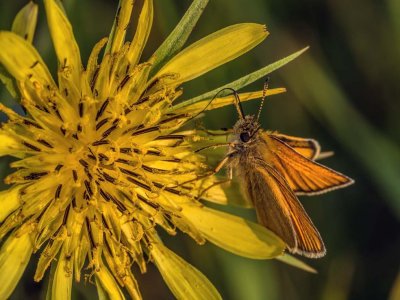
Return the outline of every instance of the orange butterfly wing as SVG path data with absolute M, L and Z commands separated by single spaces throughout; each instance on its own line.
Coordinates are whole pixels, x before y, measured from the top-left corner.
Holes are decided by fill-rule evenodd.
M 300 254 L 308 257 L 315 258 L 325 255 L 326 250 L 321 237 L 296 196 L 291 190 L 284 178 L 271 165 L 260 159 L 256 159 L 252 163 L 251 168 L 244 170 L 243 168 L 241 174 L 243 179 L 243 190 L 253 203 L 256 210 L 258 219 L 260 223 L 283 239 L 287 245 L 290 252 Z
M 273 134 L 270 134 L 270 136 L 274 136 L 288 145 L 301 155 L 311 160 L 313 160 L 317 159 L 321 152 L 321 148 L 319 144 L 316 140 L 312 139 L 296 137 L 274 132 Z
M 322 193 L 347 186 L 354 182 L 352 179 L 342 174 L 311 160 L 305 156 L 302 155 L 279 138 L 282 137 L 281 136 L 264 132 L 262 135 L 263 142 L 266 143 L 270 152 L 264 154 L 273 157 L 266 157 L 265 160 L 270 162 L 283 177 L 284 177 L 292 191 L 298 194 L 312 195 Z

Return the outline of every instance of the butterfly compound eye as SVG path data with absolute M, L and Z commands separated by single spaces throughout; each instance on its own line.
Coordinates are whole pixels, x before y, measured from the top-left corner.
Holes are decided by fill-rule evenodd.
M 240 140 L 245 143 L 247 143 L 250 139 L 250 134 L 247 132 L 244 132 L 240 133 Z

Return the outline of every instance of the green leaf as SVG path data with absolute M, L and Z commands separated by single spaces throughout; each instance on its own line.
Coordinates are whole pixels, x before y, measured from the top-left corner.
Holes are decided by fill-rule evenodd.
M 282 262 L 292 266 L 298 268 L 307 272 L 313 273 L 317 273 L 317 271 L 313 268 L 302 261 L 288 254 L 284 254 L 284 255 L 276 257 L 276 259 Z
M 194 102 L 190 100 L 185 101 L 174 106 L 169 109 L 172 111 L 177 112 L 181 110 L 187 112 L 199 111 L 204 110 L 213 110 L 227 105 L 231 105 L 235 102 L 235 97 L 231 92 L 231 94 L 223 97 L 216 97 L 212 103 L 210 103 L 210 98 Z M 250 100 L 259 99 L 264 95 L 262 90 L 258 91 L 243 93 L 239 93 L 238 95 L 240 99 L 241 103 L 245 102 Z M 275 88 L 269 89 L 266 93 L 267 97 L 278 94 L 286 92 L 286 88 Z
M 51 300 L 52 293 L 52 289 L 54 278 L 55 273 L 57 265 L 57 261 L 54 261 L 51 265 L 48 280 L 46 290 L 46 296 L 45 300 Z
M 162 44 L 156 51 L 153 55 L 153 58 L 155 58 L 151 72 L 150 77 L 154 75 L 171 57 L 178 53 L 185 43 L 209 1 L 210 0 L 194 0 L 193 2 L 180 21 L 174 29 Z
M 250 84 L 259 79 L 264 77 L 274 71 L 282 67 L 299 56 L 306 51 L 310 47 L 306 47 L 284 58 L 262 68 L 254 72 L 240 78 L 232 82 L 219 87 L 209 92 L 203 94 L 191 99 L 182 102 L 181 104 L 185 106 L 190 105 L 197 102 L 202 100 L 211 98 L 223 89 L 228 87 L 233 89 L 238 90 Z M 232 93 L 229 91 L 219 93 L 221 97 L 230 93 Z

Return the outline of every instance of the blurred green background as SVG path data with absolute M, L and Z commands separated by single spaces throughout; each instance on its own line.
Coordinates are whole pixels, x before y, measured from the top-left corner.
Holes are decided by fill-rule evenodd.
M 177 238 L 165 237 L 166 244 L 206 274 L 226 299 L 248 300 L 265 299 L 400 299 L 400 225 L 400 86 L 398 82 L 400 71 L 400 0 L 354 0 L 350 1 L 316 0 L 297 1 L 293 0 L 220 0 L 210 2 L 187 44 L 223 27 L 240 22 L 256 22 L 266 24 L 271 34 L 266 41 L 246 55 L 183 86 L 185 99 L 213 89 L 251 72 L 309 45 L 310 49 L 298 59 L 270 75 L 270 87 L 286 86 L 287 93 L 269 98 L 262 114 L 263 127 L 288 134 L 317 139 L 325 150 L 333 150 L 336 156 L 324 160 L 325 164 L 354 178 L 357 183 L 349 188 L 314 197 L 300 198 L 323 237 L 328 250 L 326 258 L 306 261 L 320 273 L 310 274 L 275 261 L 256 261 L 237 257 L 209 244 L 199 247 L 189 238 L 180 233 Z M 64 0 L 64 5 L 74 28 L 84 62 L 97 41 L 109 33 L 118 1 L 94 0 Z M 174 27 L 192 1 L 186 0 L 155 0 L 155 18 L 150 40 L 143 57 L 147 59 Z M 150 266 L 147 274 L 137 276 L 145 299 L 173 299 L 155 267 Z M 40 14 L 35 44 L 54 73 L 56 61 L 48 31 L 42 4 L 39 0 Z M 32 280 L 35 266 L 35 261 L 29 266 L 12 299 L 43 299 L 45 283 L 36 283 Z M 232 107 L 207 114 L 207 124 L 212 128 L 231 127 L 238 117 Z M 27 1 L 17 0 L 11 1 L 1 0 L 0 5 L 0 29 L 10 29 L 14 15 Z M 74 299 L 92 299 L 97 297 L 94 286 L 81 284 L 74 291 Z M 258 105 L 257 101 L 244 104 L 245 113 L 254 113 Z M 232 207 L 232 212 L 254 218 L 254 214 L 247 210 Z M 1 101 L 13 105 L 10 97 L 3 87 L 0 92 Z M 263 84 L 262 79 L 244 90 L 261 90 Z M 9 161 L 3 158 L 0 162 L 0 172 L 6 173 Z

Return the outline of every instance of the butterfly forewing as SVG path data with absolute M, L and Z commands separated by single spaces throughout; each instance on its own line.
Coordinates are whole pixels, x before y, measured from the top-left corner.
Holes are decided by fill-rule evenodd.
M 286 180 L 291 190 L 297 194 L 305 194 L 309 195 L 321 193 L 346 186 L 354 182 L 351 179 L 340 173 L 319 164 L 302 155 L 279 138 L 279 136 L 274 134 L 270 134 L 267 132 L 262 132 L 261 134 L 263 142 L 267 145 L 269 152 L 268 159 L 277 170 Z

